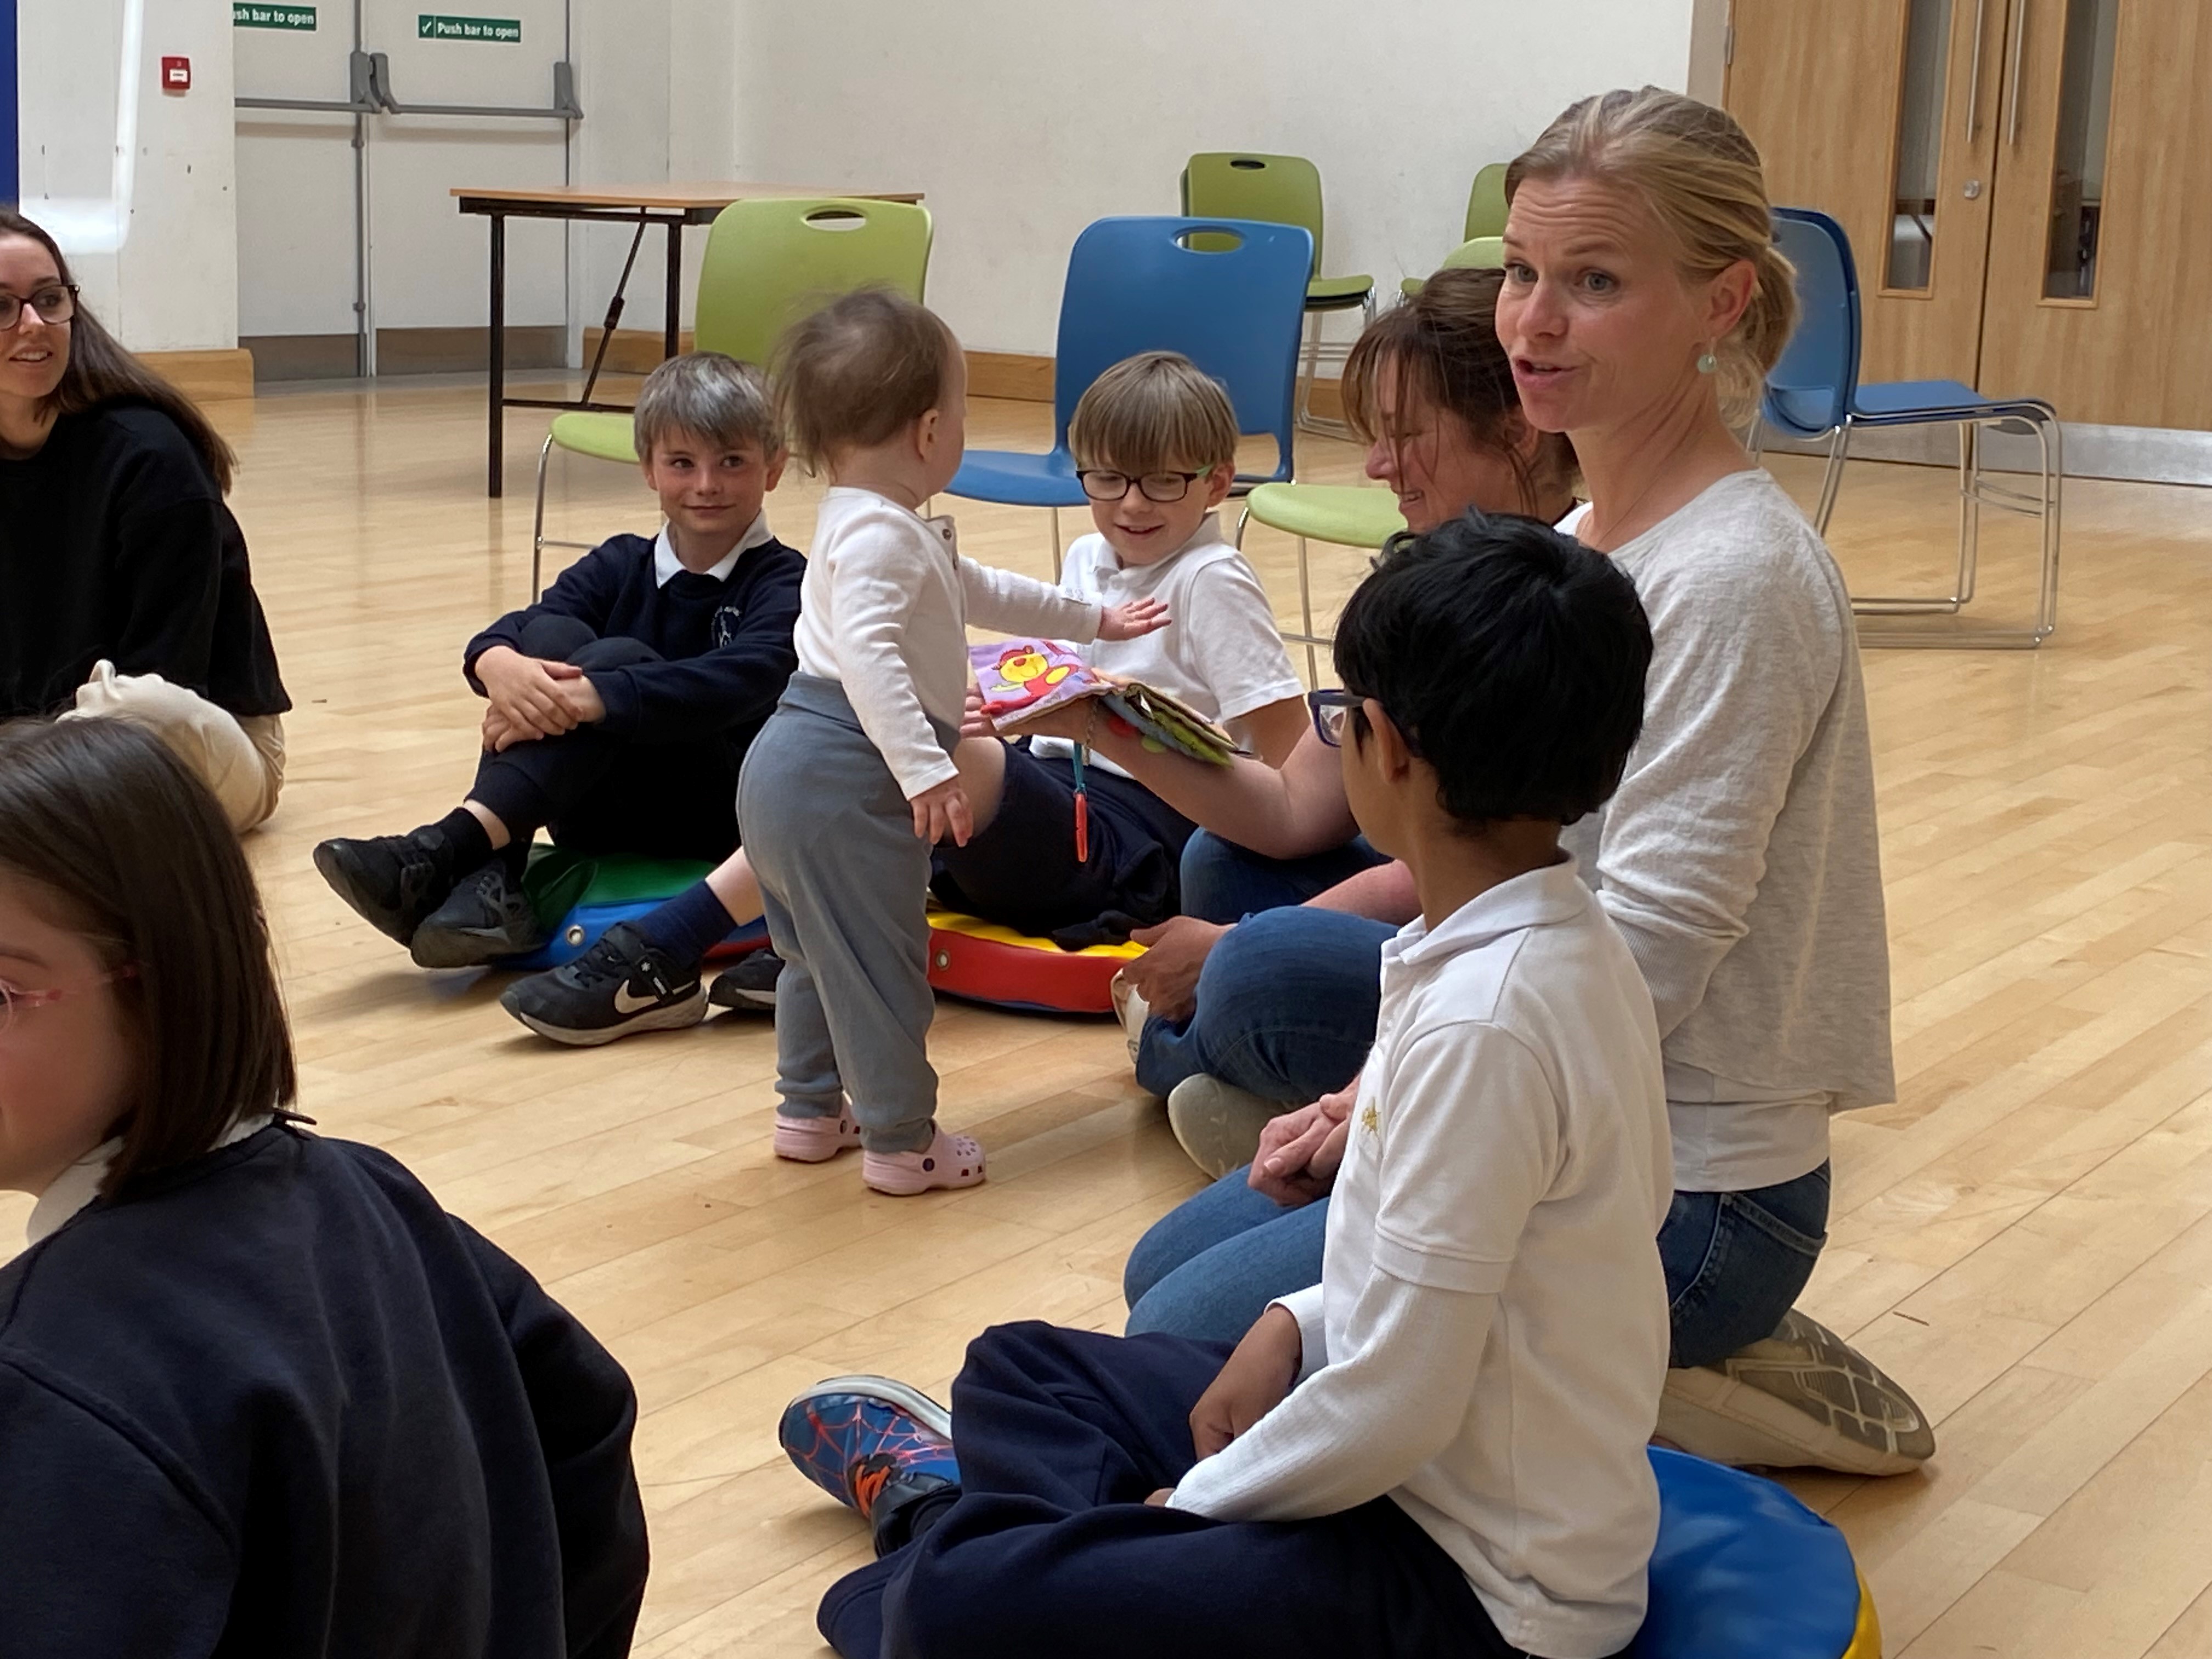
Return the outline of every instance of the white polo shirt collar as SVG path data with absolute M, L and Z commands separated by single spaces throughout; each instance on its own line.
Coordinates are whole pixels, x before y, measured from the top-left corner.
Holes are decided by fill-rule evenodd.
M 702 574 L 718 582 L 726 580 L 744 552 L 774 539 L 763 508 L 729 553 Z M 664 525 L 654 543 L 654 566 L 656 586 L 664 586 L 684 568 L 675 552 L 667 526 Z

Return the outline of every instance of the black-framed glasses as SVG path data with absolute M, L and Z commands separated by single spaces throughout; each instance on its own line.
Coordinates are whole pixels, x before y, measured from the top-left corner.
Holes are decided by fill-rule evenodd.
M 1364 700 L 1356 693 L 1341 688 L 1326 688 L 1309 692 L 1305 696 L 1317 737 L 1328 746 L 1341 748 L 1344 732 L 1352 714 L 1359 708 Z
M 27 297 L 0 292 L 0 333 L 10 331 L 17 325 L 26 307 L 33 311 L 40 320 L 49 325 L 70 321 L 76 312 L 77 285 L 58 283 L 42 287 Z
M 1087 497 L 1098 501 L 1120 501 L 1133 483 L 1146 498 L 1157 503 L 1170 504 L 1184 499 L 1193 481 L 1206 475 L 1203 471 L 1157 471 L 1138 476 L 1109 470 L 1091 469 L 1079 471 L 1076 476 Z

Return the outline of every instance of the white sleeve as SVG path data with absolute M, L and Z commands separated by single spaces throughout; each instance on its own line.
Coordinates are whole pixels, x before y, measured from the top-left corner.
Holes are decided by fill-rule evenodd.
M 1302 1342 L 1301 1377 L 1316 1373 L 1327 1365 L 1328 1357 L 1325 1322 L 1325 1299 L 1322 1286 L 1316 1285 L 1279 1298 L 1271 1305 L 1283 1307 L 1299 1324 Z
M 1198 675 L 1218 708 L 1222 722 L 1234 721 L 1275 702 L 1303 696 L 1305 689 L 1291 665 L 1269 600 L 1255 574 L 1242 558 L 1221 558 L 1200 569 L 1188 592 L 1192 616 L 1176 617 L 1172 624 L 1183 629 L 1182 647 L 1194 659 Z
M 1280 1405 L 1224 1450 L 1196 1465 L 1177 1487 L 1170 1504 L 1225 1520 L 1288 1520 L 1334 1513 L 1396 1488 L 1446 1447 L 1464 1426 L 1485 1343 L 1530 1212 L 1553 1188 L 1563 1154 L 1557 1092 L 1539 1055 L 1499 1029 L 1470 1021 L 1419 1037 L 1391 1068 L 1386 1118 L 1372 1127 L 1364 1110 L 1354 1117 L 1354 1135 L 1379 1134 L 1376 1155 L 1382 1161 L 1370 1270 L 1341 1324 L 1357 1346 L 1304 1379 Z
M 1023 574 L 982 565 L 963 556 L 957 562 L 969 621 L 1001 633 L 1087 642 L 1097 637 L 1102 615 L 1102 606 Z
M 921 562 L 927 552 L 910 537 L 865 526 L 842 540 L 829 567 L 837 626 L 834 645 L 843 688 L 864 732 L 882 756 L 908 799 L 957 776 L 958 770 L 939 741 L 922 706 L 904 651 L 907 621 L 924 574 Z
M 1493 1294 L 1454 1291 L 1410 1284 L 1377 1272 L 1361 1293 L 1360 1319 L 1372 1335 L 1358 1353 L 1305 1379 L 1284 1402 L 1219 1453 L 1196 1464 L 1176 1486 L 1168 1505 L 1221 1520 L 1289 1521 L 1339 1513 L 1396 1489 L 1446 1448 L 1462 1431 L 1497 1300 Z
M 1832 603 L 1778 566 L 1689 562 L 1668 572 L 1644 595 L 1655 645 L 1647 678 L 1645 726 L 1605 817 L 1595 870 L 1601 902 L 1624 935 L 1652 994 L 1660 1035 L 1664 1038 L 1698 1006 L 1717 966 L 1747 930 L 1747 915 L 1765 872 L 1768 839 L 1839 678 L 1844 636 L 1826 613 Z

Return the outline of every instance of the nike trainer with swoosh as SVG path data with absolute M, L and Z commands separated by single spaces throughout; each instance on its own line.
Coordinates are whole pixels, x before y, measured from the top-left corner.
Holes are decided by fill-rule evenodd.
M 617 922 L 586 953 L 562 966 L 520 980 L 501 994 L 501 1006 L 532 1030 L 555 1042 L 574 1046 L 597 1046 L 639 1031 L 689 1027 L 705 1018 L 707 995 L 697 970 L 684 967 L 650 944 L 628 922 Z

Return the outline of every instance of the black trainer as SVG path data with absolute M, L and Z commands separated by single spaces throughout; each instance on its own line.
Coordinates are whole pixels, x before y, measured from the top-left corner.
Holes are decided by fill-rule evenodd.
M 532 1030 L 551 1040 L 573 1046 L 597 1046 L 638 1031 L 689 1027 L 706 1018 L 707 997 L 696 969 L 682 968 L 626 922 L 617 922 L 586 953 L 563 966 L 517 981 L 501 995 L 501 1006 Z
M 540 921 L 504 856 L 496 856 L 455 885 L 443 903 L 419 923 L 410 941 L 410 954 L 416 965 L 429 969 L 472 967 L 538 950 L 550 940 L 553 930 Z
M 402 945 L 410 945 L 419 925 L 445 902 L 453 885 L 443 835 L 433 829 L 416 835 L 326 840 L 313 848 L 313 862 L 334 891 L 362 917 Z
M 774 1010 L 776 1000 L 776 986 L 784 963 L 771 949 L 763 948 L 740 958 L 716 976 L 708 995 L 712 1006 L 726 1009 Z

